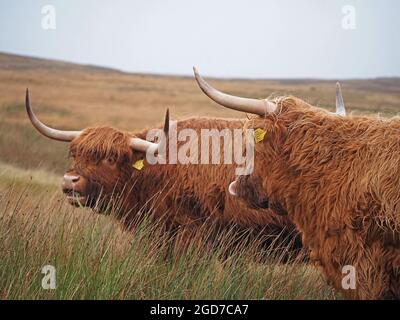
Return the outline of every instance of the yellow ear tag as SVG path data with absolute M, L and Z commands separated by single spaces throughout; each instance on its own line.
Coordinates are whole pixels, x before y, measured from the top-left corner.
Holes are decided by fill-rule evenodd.
M 255 143 L 259 143 L 264 140 L 265 136 L 267 132 L 264 130 L 260 128 L 258 128 L 254 130 L 254 137 Z
M 144 167 L 144 159 L 142 159 L 137 161 L 131 166 L 137 170 L 139 170 L 139 171 L 143 169 Z

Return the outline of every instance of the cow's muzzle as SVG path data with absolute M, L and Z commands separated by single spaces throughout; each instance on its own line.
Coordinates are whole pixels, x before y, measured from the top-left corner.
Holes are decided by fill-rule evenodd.
M 66 195 L 67 199 L 70 203 L 70 204 L 78 206 L 83 206 L 86 204 L 87 198 L 83 193 L 79 186 L 79 181 L 80 183 L 82 179 L 79 175 L 65 174 L 63 178 L 62 186 L 62 190 L 65 195 Z

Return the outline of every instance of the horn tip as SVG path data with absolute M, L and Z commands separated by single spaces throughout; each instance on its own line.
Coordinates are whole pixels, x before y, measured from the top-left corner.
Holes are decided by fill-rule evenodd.
M 170 115 L 170 111 L 168 107 L 166 110 L 165 119 L 166 123 L 168 121 L 169 122 Z
M 169 108 L 167 108 L 165 116 L 164 128 L 164 132 L 166 133 L 169 132 L 169 125 L 170 117 Z
M 25 102 L 27 108 L 30 107 L 30 99 L 29 90 L 27 87 L 26 91 Z
M 193 71 L 196 78 L 196 80 L 199 76 L 199 73 L 197 68 L 194 66 L 193 67 Z

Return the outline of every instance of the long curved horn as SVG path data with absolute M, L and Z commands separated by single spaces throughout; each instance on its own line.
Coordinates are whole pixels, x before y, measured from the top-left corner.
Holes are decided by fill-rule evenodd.
M 157 143 L 150 142 L 146 140 L 138 138 L 131 138 L 130 145 L 130 146 L 133 150 L 145 153 L 149 152 L 153 154 L 163 148 L 165 148 L 169 131 L 169 109 L 167 109 L 164 122 L 164 126 L 163 130 L 164 132 L 164 136 L 162 140 Z
M 153 143 L 143 139 L 137 138 L 131 138 L 130 145 L 130 146 L 133 150 L 145 153 L 150 149 L 154 152 L 157 150 L 158 150 L 158 145 L 157 143 Z
M 337 82 L 336 85 L 336 114 L 344 116 L 346 115 L 346 111 L 342 93 L 341 88 L 341 86 L 339 82 Z
M 225 107 L 239 111 L 265 116 L 266 114 L 275 112 L 276 108 L 277 108 L 276 104 L 267 100 L 263 100 L 247 98 L 238 97 L 230 95 L 223 93 L 212 87 L 200 76 L 196 68 L 193 67 L 195 78 L 199 86 L 204 93 L 210 98 L 219 104 Z
M 81 131 L 64 131 L 51 128 L 42 123 L 36 116 L 33 111 L 30 104 L 29 91 L 27 88 L 26 93 L 26 98 L 25 103 L 28 116 L 33 126 L 43 135 L 49 138 L 60 141 L 69 142 L 75 138 L 80 135 Z

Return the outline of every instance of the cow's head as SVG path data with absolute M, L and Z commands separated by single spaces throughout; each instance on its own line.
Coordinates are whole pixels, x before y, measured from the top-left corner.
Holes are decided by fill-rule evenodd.
M 336 91 L 336 112 L 333 114 L 323 109 L 312 106 L 302 100 L 295 97 L 285 97 L 273 100 L 263 99 L 254 99 L 232 96 L 219 91 L 208 84 L 194 68 L 195 78 L 202 91 L 210 98 L 222 106 L 239 111 L 257 115 L 246 122 L 244 129 L 259 130 L 264 138 L 254 144 L 255 158 L 253 173 L 247 176 L 241 176 L 229 185 L 230 194 L 243 200 L 250 208 L 264 208 L 268 207 L 281 214 L 286 214 L 285 205 L 282 201 L 282 197 L 276 194 L 285 189 L 285 194 L 296 194 L 296 190 L 287 190 L 297 186 L 290 181 L 293 172 L 288 161 L 288 155 L 293 150 L 288 150 L 286 140 L 295 126 L 307 121 L 312 118 L 316 121 L 315 126 L 322 125 L 317 121 L 324 121 L 324 119 L 333 118 L 340 120 L 346 113 L 340 86 L 337 82 Z M 308 133 L 312 135 L 312 130 Z
M 109 204 L 112 199 L 118 199 L 122 192 L 130 193 L 128 182 L 133 178 L 135 170 L 131 167 L 135 160 L 142 158 L 148 153 L 153 155 L 165 146 L 165 140 L 155 143 L 136 137 L 128 133 L 109 127 L 98 127 L 88 128 L 81 131 L 64 131 L 51 128 L 42 123 L 35 115 L 30 104 L 28 89 L 26 95 L 26 109 L 30 120 L 35 128 L 42 134 L 51 139 L 70 143 L 70 155 L 72 159 L 72 164 L 70 168 L 64 175 L 62 183 L 62 190 L 71 204 L 77 206 L 95 207 L 101 211 Z M 164 131 L 167 134 L 169 121 L 169 113 L 167 109 Z

